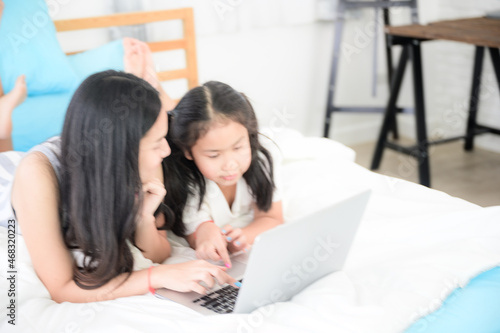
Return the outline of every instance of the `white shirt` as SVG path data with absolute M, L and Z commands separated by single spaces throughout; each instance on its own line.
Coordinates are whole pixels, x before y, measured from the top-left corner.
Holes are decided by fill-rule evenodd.
M 234 200 L 230 208 L 223 193 L 215 182 L 205 178 L 206 186 L 206 192 L 201 206 L 199 210 L 199 193 L 188 198 L 183 214 L 183 221 L 186 227 L 186 235 L 193 234 L 201 223 L 212 220 L 219 228 L 230 223 L 235 228 L 241 228 L 246 226 L 252 222 L 254 216 L 253 205 L 255 201 L 252 196 L 251 191 L 243 177 L 239 179 L 236 185 L 236 192 Z M 266 138 L 259 137 L 261 144 L 270 152 L 273 159 L 273 169 L 275 188 L 272 201 L 275 202 L 282 200 L 281 189 L 281 184 L 279 171 L 281 162 L 281 155 L 276 145 Z

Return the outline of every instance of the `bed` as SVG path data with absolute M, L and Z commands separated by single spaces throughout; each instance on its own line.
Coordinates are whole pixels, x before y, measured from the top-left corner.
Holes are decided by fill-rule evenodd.
M 405 332 L 498 332 L 500 328 L 500 275 L 497 268 L 500 264 L 500 206 L 484 208 L 423 186 L 374 173 L 354 163 L 355 154 L 351 149 L 330 139 L 303 136 L 295 130 L 278 129 L 262 129 L 280 148 L 282 160 L 284 214 L 287 221 L 307 214 L 369 188 L 372 192 L 367 208 L 343 270 L 328 275 L 315 282 L 288 301 L 262 307 L 249 314 L 202 316 L 175 303 L 157 298 L 150 294 L 89 304 L 55 303 L 35 273 L 21 234 L 13 237 L 8 228 L 0 228 L 0 247 L 2 251 L 0 266 L 0 332 L 266 332 Z M 453 307 L 451 296 L 457 300 L 471 290 L 467 285 L 477 283 L 484 289 L 484 275 L 488 279 L 487 292 L 492 296 L 487 303 L 481 299 L 487 317 L 473 326 L 452 327 L 448 319 L 468 309 Z M 13 151 L 0 154 L 0 222 L 10 219 L 7 188 L 16 166 L 24 153 Z M 174 244 L 172 257 L 166 263 L 193 259 L 194 255 L 191 249 Z M 138 24 L 136 15 L 119 15 L 106 17 L 107 24 Z M 9 239 L 15 239 L 16 251 L 15 274 L 8 260 Z M 9 323 L 12 311 L 8 307 L 13 298 L 15 305 L 15 326 Z M 145 258 L 138 259 L 146 267 L 150 264 Z M 15 290 L 15 296 L 9 296 L 9 290 Z M 466 305 L 477 306 L 471 299 Z M 89 19 L 97 23 L 101 19 Z
M 322 138 L 308 138 L 292 130 L 284 130 L 273 135 L 283 154 L 284 209 L 287 220 L 304 215 L 366 188 L 372 189 L 372 195 L 346 263 L 344 270 L 329 275 L 312 284 L 289 301 L 266 306 L 246 315 L 217 315 L 204 317 L 177 304 L 156 298 L 150 294 L 104 302 L 86 304 L 54 303 L 34 271 L 21 234 L 16 237 L 17 270 L 16 327 L 18 332 L 42 331 L 47 332 L 90 332 L 111 331 L 136 332 L 402 332 L 414 321 L 435 311 L 455 289 L 465 286 L 471 278 L 500 264 L 500 207 L 482 208 L 468 202 L 416 184 L 376 174 L 354 163 L 354 152 L 337 142 Z M 192 250 L 174 245 L 173 256 L 166 262 L 176 262 L 194 258 Z M 9 289 L 7 261 L 3 254 L 0 284 L 2 301 L 6 299 L 5 291 Z M 0 155 L 1 165 L 16 164 L 22 153 L 8 152 Z M 7 228 L 0 228 L 0 247 L 4 254 L 7 247 Z M 15 331 L 7 322 L 6 307 L 2 306 L 2 332 Z M 0 172 L 3 178 L 9 172 L 5 166 Z M 498 301 L 492 310 L 500 312 Z

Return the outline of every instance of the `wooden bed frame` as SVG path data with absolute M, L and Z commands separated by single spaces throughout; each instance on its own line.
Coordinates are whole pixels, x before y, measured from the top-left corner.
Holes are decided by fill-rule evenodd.
M 192 8 L 182 8 L 180 9 L 166 10 L 143 12 L 136 12 L 115 14 L 104 16 L 62 20 L 58 20 L 54 21 L 57 32 L 61 32 L 90 29 L 133 25 L 144 24 L 161 21 L 178 20 L 182 20 L 183 24 L 183 38 L 181 39 L 147 43 L 152 52 L 157 52 L 184 49 L 186 58 L 186 68 L 181 69 L 157 72 L 160 81 L 183 79 L 187 80 L 189 89 L 198 86 L 198 80 L 195 39 L 194 17 Z

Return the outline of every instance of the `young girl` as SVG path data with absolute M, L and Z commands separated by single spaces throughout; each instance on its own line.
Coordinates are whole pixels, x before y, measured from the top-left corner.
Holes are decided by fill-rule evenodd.
M 253 108 L 245 96 L 224 83 L 212 81 L 193 89 L 186 94 L 171 113 L 172 123 L 169 133 L 169 140 L 172 144 L 172 155 L 163 161 L 169 179 L 166 185 L 169 195 L 166 200 L 174 210 L 176 219 L 184 222 L 185 229 L 175 234 L 184 233 L 191 247 L 195 249 L 198 257 L 203 259 L 222 260 L 228 268 L 231 264 L 228 253 L 247 249 L 253 243 L 256 236 L 265 231 L 283 223 L 282 206 L 279 190 L 276 186 L 273 159 L 268 150 L 263 147 L 259 139 L 257 120 Z
M 92 75 L 84 81 L 75 93 L 68 108 L 60 140 L 34 147 L 24 158 L 16 170 L 11 199 L 13 210 L 20 227 L 36 273 L 56 302 L 85 302 L 106 300 L 145 293 L 161 287 L 182 291 L 194 291 L 203 293 L 215 283 L 235 283 L 233 279 L 223 271 L 227 268 L 212 265 L 202 260 L 170 265 L 153 265 L 137 270 L 134 252 L 141 251 L 144 257 L 160 264 L 171 252 L 164 229 L 165 215 L 155 213 L 166 193 L 163 184 L 162 160 L 171 152 L 165 137 L 168 129 L 167 109 L 161 103 L 159 93 L 147 82 L 131 74 L 113 71 L 107 71 Z

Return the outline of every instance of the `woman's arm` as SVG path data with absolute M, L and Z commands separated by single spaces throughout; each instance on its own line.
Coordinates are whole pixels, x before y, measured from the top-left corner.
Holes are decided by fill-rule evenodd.
M 135 240 L 137 245 L 142 251 L 144 256 L 156 263 L 161 263 L 169 257 L 171 252 L 171 247 L 167 237 L 167 231 L 157 229 L 165 224 L 165 214 L 159 213 L 155 219 L 154 213 L 162 201 L 166 193 L 163 183 L 163 171 L 160 165 L 156 173 L 157 180 L 143 185 L 144 197 L 143 208 L 140 221 L 138 223 Z
M 167 237 L 167 232 L 164 230 L 159 230 L 156 228 L 163 226 L 165 222 L 164 215 L 160 213 L 156 219 L 153 215 L 143 216 L 137 227 L 135 240 L 138 247 L 142 252 L 145 257 L 156 263 L 161 263 L 169 257 L 171 253 L 171 247 Z
M 22 160 L 16 171 L 12 192 L 12 203 L 35 270 L 41 281 L 45 285 L 53 299 L 58 302 L 68 301 L 81 302 L 95 301 L 108 298 L 106 290 L 110 287 L 92 291 L 84 291 L 73 282 L 73 259 L 70 252 L 66 247 L 63 239 L 58 211 L 59 204 L 57 179 L 51 166 L 46 157 L 38 153 L 32 153 Z

